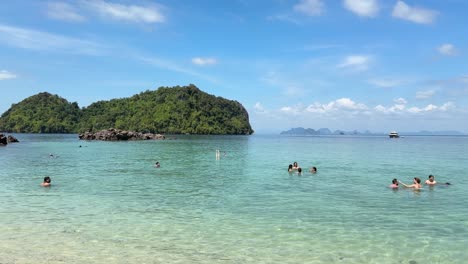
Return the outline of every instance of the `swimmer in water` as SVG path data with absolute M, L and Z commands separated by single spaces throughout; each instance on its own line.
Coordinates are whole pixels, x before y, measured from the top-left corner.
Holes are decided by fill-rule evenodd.
M 297 171 L 298 175 L 302 175 L 302 168 L 298 167 Z
M 160 168 L 160 162 L 156 162 L 154 166 L 156 168 Z
M 408 188 L 413 188 L 414 190 L 418 190 L 422 188 L 420 182 L 421 184 L 421 182 L 420 178 L 416 177 L 413 180 L 413 184 L 409 185 L 403 183 L 403 182 L 399 181 L 397 181 L 405 187 Z
M 52 186 L 51 185 L 51 178 L 48 176 L 46 176 L 41 184 L 41 186 L 46 187 Z
M 310 172 L 314 174 L 317 173 L 317 169 L 315 166 L 311 168 Z
M 292 169 L 294 170 L 298 170 L 299 167 L 297 162 L 294 162 L 293 165 Z
M 398 180 L 396 178 L 392 180 L 392 183 L 389 187 L 394 189 L 399 188 Z
M 435 180 L 433 175 L 429 175 L 428 178 L 429 179 L 425 181 L 425 184 L 428 185 L 436 185 L 437 183 Z
M 293 170 L 293 165 L 291 164 L 289 164 L 288 168 L 288 172 L 292 172 Z

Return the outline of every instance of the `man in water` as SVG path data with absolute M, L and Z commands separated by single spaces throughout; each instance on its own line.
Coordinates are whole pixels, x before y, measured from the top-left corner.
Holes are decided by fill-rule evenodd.
M 314 174 L 317 173 L 317 169 L 315 166 L 311 168 L 310 172 Z
M 428 185 L 436 185 L 437 183 L 435 180 L 433 175 L 429 175 L 428 178 L 429 179 L 425 181 L 425 184 Z
M 41 184 L 41 186 L 46 187 L 50 187 L 51 185 L 51 178 L 48 176 L 46 176 Z
M 299 167 L 297 170 L 297 173 L 298 175 L 302 175 L 302 168 Z

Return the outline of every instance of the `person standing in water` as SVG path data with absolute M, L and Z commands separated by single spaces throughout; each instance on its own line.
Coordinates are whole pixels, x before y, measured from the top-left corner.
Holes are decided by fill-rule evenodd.
M 292 169 L 295 170 L 297 170 L 299 167 L 297 162 L 294 162 L 293 165 Z
M 396 178 L 392 180 L 392 183 L 389 187 L 393 189 L 395 189 L 399 188 L 398 180 Z
M 437 183 L 435 180 L 433 175 L 429 175 L 428 178 L 429 179 L 425 181 L 425 184 L 428 185 L 436 185 Z
M 292 172 L 293 170 L 293 165 L 291 164 L 289 164 L 288 168 L 288 172 Z
M 414 190 L 418 190 L 422 188 L 420 182 L 421 184 L 421 182 L 420 178 L 416 177 L 413 180 L 413 184 L 409 185 L 406 184 L 400 181 L 397 181 L 405 187 L 408 188 L 413 188 Z
M 50 187 L 51 185 L 51 178 L 48 176 L 46 176 L 41 184 L 41 186 L 46 187 Z
M 311 173 L 316 174 L 317 173 L 317 169 L 315 166 L 311 168 L 310 171 Z

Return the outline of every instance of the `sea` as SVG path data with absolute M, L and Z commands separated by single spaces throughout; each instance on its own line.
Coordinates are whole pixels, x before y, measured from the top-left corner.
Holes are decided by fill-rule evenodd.
M 382 136 L 309 136 L 299 137 L 272 135 L 232 136 L 173 136 L 166 140 L 121 142 L 81 141 L 73 134 L 13 134 L 21 141 L 0 148 L 0 264 L 117 263 L 421 263 L 468 263 L 468 136 L 410 136 L 394 139 Z M 423 186 L 422 191 L 401 188 L 394 191 L 388 187 L 394 177 L 410 185 L 416 176 L 424 182 L 431 173 L 440 184 L 434 187 Z M 288 173 L 287 167 L 296 161 L 303 170 L 302 174 Z M 52 187 L 39 186 L 45 176 L 51 176 Z M 316 175 L 309 172 L 312 166 L 318 167 Z M 220 159 L 216 160 L 216 150 L 220 151 Z M 159 160 L 161 168 L 153 166 Z

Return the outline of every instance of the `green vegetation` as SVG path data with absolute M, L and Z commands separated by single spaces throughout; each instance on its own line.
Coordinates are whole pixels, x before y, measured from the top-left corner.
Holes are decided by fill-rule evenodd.
M 254 133 L 249 123 L 248 113 L 240 103 L 211 95 L 203 92 L 193 85 L 183 87 L 162 87 L 155 91 L 146 91 L 128 98 L 116 99 L 108 101 L 100 101 L 80 110 L 76 103 L 70 103 L 60 97 L 46 93 L 42 93 L 28 98 L 10 108 L 0 119 L 0 131 L 43 133 L 64 133 L 90 131 L 97 131 L 103 129 L 114 128 L 142 132 L 180 134 L 249 134 Z M 34 116 L 30 113 L 40 113 Z
M 19 133 L 71 133 L 76 131 L 81 111 L 77 103 L 70 103 L 66 100 L 58 96 L 43 92 L 28 98 L 17 104 L 13 104 L 11 108 L 4 113 L 0 118 L 0 131 L 14 132 Z

